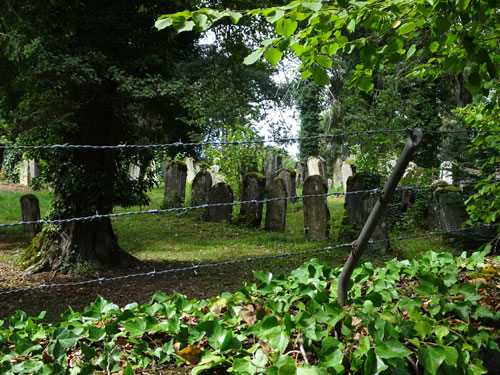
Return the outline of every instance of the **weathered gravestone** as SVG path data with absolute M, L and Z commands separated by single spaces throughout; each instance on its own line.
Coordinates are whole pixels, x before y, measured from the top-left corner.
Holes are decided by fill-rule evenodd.
M 181 207 L 185 200 L 186 179 L 187 173 L 187 167 L 185 162 L 177 160 L 173 160 L 167 163 L 164 162 L 164 175 L 165 183 L 164 202 L 163 206 L 166 208 L 172 208 Z
M 340 159 L 336 159 L 333 165 L 332 185 L 334 189 L 340 190 L 343 189 L 342 169 L 341 170 L 342 164 L 342 160 Z
M 193 158 L 189 157 L 184 160 L 186 164 L 187 170 L 187 183 L 192 183 L 196 175 L 200 170 L 201 169 L 199 163 L 196 162 Z
M 318 175 L 322 176 L 325 181 L 327 181 L 328 177 L 327 176 L 327 170 L 326 163 L 325 159 L 320 156 L 310 156 L 307 161 L 307 176 Z
M 281 200 L 271 201 L 267 202 L 266 216 L 265 225 L 265 230 L 276 231 L 285 231 L 286 225 L 286 217 L 287 199 L 279 199 Z M 286 185 L 285 181 L 281 178 L 275 178 L 270 187 L 269 191 L 267 195 L 268 199 L 277 198 L 285 198 L 287 195 Z
M 295 167 L 297 171 L 296 178 L 296 185 L 300 185 L 299 184 L 304 182 L 307 177 L 307 170 L 306 165 L 302 162 L 297 162 Z
M 21 208 L 22 212 L 22 220 L 25 222 L 32 221 L 36 221 L 40 220 L 40 215 L 39 200 L 35 195 L 31 194 L 26 194 L 28 195 L 23 195 L 20 199 Z M 40 224 L 24 224 L 24 232 L 25 236 L 32 238 L 40 231 Z
M 229 203 L 233 203 L 233 194 L 232 190 L 228 184 L 224 182 L 219 182 L 210 189 L 208 196 L 208 204 Z M 220 206 L 208 207 L 208 221 L 213 222 L 223 222 L 230 223 L 232 215 L 232 205 L 222 205 Z
M 244 177 L 241 201 L 252 201 L 250 200 L 261 201 L 264 199 L 265 193 L 266 177 L 259 173 L 253 172 Z M 239 221 L 253 227 L 260 227 L 262 219 L 263 203 L 247 203 L 242 205 L 239 214 Z
M 281 156 L 277 155 L 272 151 L 268 150 L 265 155 L 263 165 L 263 174 L 266 178 L 266 192 L 269 192 L 272 183 L 276 177 L 279 170 L 282 164 L 282 160 Z
M 357 173 L 348 178 L 347 183 L 346 194 L 344 205 L 345 214 L 339 234 L 339 240 L 342 242 L 349 242 L 357 239 L 361 230 L 370 214 L 378 198 L 377 194 L 368 192 L 352 194 L 348 194 L 357 191 L 373 189 L 380 187 L 380 176 L 372 175 L 361 173 Z M 385 213 L 380 219 L 373 232 L 371 239 L 376 240 L 388 240 L 389 236 Z M 389 241 L 377 243 L 372 246 L 384 253 L 390 248 Z
M 296 202 L 297 198 L 296 197 L 296 174 L 295 170 L 291 169 L 281 169 L 278 173 L 277 177 L 282 178 L 285 182 L 287 193 L 286 197 L 290 197 L 289 198 L 287 203 Z
M 450 187 L 438 188 L 432 193 L 431 202 L 429 206 L 429 223 L 431 227 L 446 231 L 452 231 L 460 228 L 462 223 L 468 219 L 468 215 L 465 208 L 464 199 L 461 189 L 457 187 L 449 186 Z
M 329 238 L 330 220 L 330 214 L 327 203 L 327 199 L 324 195 L 317 197 L 307 197 L 303 198 L 304 222 L 305 231 L 307 238 L 311 241 L 324 241 Z M 318 175 L 312 175 L 307 178 L 303 186 L 303 195 L 320 195 L 325 194 L 329 191 L 326 183 L 322 176 Z
M 347 190 L 347 180 L 352 176 L 354 172 L 353 168 L 349 162 L 347 161 L 343 161 L 341 165 L 341 170 L 342 186 L 344 194 Z
M 212 178 L 209 172 L 204 170 L 197 173 L 193 180 L 192 185 L 190 201 L 190 206 L 199 206 L 208 203 L 208 197 L 210 189 L 212 186 Z M 206 209 L 202 214 L 205 215 L 206 213 Z
M 213 165 L 209 167 L 208 170 L 211 175 L 212 180 L 212 184 L 214 185 L 220 182 L 224 182 L 224 176 L 220 171 L 221 169 L 219 165 Z
M 21 185 L 29 186 L 36 177 L 38 177 L 39 171 L 38 161 L 33 159 L 27 159 L 23 157 L 20 165 L 19 172 L 19 180 Z
M 129 178 L 132 180 L 138 180 L 140 176 L 141 169 L 140 166 L 132 163 L 130 164 L 129 165 Z

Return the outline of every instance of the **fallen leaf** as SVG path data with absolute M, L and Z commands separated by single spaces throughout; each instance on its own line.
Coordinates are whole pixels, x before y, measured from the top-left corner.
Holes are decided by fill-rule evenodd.
M 176 353 L 175 355 L 181 359 L 187 364 L 191 365 L 195 365 L 200 361 L 202 354 L 202 352 L 198 346 L 194 345 L 190 345 Z
M 240 314 L 242 318 L 248 325 L 252 325 L 256 323 L 257 320 L 256 315 L 254 311 L 250 311 L 246 309 L 242 309 L 240 312 Z
M 483 275 L 491 277 L 496 275 L 496 269 L 492 267 L 486 267 L 480 270 Z
M 472 279 L 468 280 L 468 282 L 475 285 L 476 284 L 480 282 L 484 284 L 485 285 L 486 285 L 489 283 L 485 280 L 487 279 L 481 278 L 474 278 L 476 279 Z

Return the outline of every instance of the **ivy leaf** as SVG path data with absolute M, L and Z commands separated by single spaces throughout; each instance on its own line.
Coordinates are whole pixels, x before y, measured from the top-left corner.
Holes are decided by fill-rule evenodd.
M 383 341 L 377 344 L 375 348 L 376 352 L 379 357 L 383 359 L 398 358 L 403 358 L 411 354 L 411 350 L 408 349 L 402 344 L 398 341 L 394 340 L 390 340 L 388 341 Z
M 367 358 L 364 365 L 364 370 L 363 374 L 368 375 L 376 375 L 388 369 L 388 367 L 380 357 L 376 355 L 374 349 L 370 349 L 368 353 Z
M 276 48 L 270 48 L 265 51 L 264 56 L 265 59 L 275 67 L 283 55 L 283 52 Z
M 419 335 L 422 340 L 431 332 L 432 328 L 431 324 L 424 320 L 421 320 L 416 322 L 413 328 Z
M 427 346 L 423 346 L 418 349 L 418 360 L 423 366 L 431 375 L 436 374 L 438 369 L 446 357 L 440 347 Z

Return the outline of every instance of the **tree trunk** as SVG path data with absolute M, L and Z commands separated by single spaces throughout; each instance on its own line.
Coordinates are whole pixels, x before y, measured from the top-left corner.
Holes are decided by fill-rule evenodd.
M 109 217 L 90 221 L 77 221 L 66 224 L 58 233 L 48 234 L 42 232 L 33 242 L 23 257 L 23 263 L 26 268 L 25 273 L 33 273 L 45 271 L 56 271 L 67 272 L 80 263 L 88 263 L 97 269 L 102 269 L 117 266 L 130 266 L 138 260 L 120 248 Z

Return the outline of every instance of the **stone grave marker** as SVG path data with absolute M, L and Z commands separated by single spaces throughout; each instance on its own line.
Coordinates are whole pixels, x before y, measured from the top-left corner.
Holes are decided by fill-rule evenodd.
M 26 222 L 29 221 L 35 221 L 40 220 L 40 215 L 39 200 L 35 195 L 31 194 L 21 196 L 20 200 L 22 215 L 22 221 Z M 24 233 L 26 237 L 32 238 L 39 232 L 41 228 L 39 224 L 24 224 Z
M 192 157 L 189 157 L 184 160 L 186 164 L 187 168 L 187 183 L 192 183 L 196 175 L 200 170 L 200 164 L 195 161 Z
M 296 174 L 295 170 L 291 169 L 281 169 L 278 173 L 277 177 L 282 178 L 285 182 L 287 193 L 286 197 L 290 197 L 289 198 L 287 203 L 296 202 L 297 198 L 296 197 Z
M 267 202 L 266 216 L 265 223 L 265 229 L 272 231 L 285 231 L 286 225 L 286 217 L 287 199 L 279 199 L 281 200 L 271 201 Z M 281 178 L 275 178 L 275 179 L 270 186 L 270 190 L 268 192 L 268 199 L 275 198 L 285 198 L 287 195 L 286 182 Z
M 212 181 L 212 185 L 214 185 L 220 182 L 224 182 L 224 175 L 220 172 L 220 168 L 221 169 L 219 165 L 213 165 L 209 167 L 208 170 L 211 175 Z
M 341 165 L 341 171 L 342 187 L 344 194 L 347 190 L 347 181 L 353 174 L 354 173 L 353 168 L 349 162 L 347 161 L 343 161 Z
M 252 200 L 261 201 L 264 199 L 265 193 L 266 177 L 259 173 L 253 172 L 248 174 L 244 177 L 241 201 L 248 201 Z M 262 219 L 263 203 L 248 203 L 242 205 L 239 214 L 239 221 L 253 227 L 260 227 Z
M 329 238 L 330 220 L 330 214 L 327 203 L 327 198 L 323 196 L 321 197 L 309 197 L 303 198 L 304 222 L 305 231 L 307 238 L 311 241 L 324 241 Z M 307 178 L 303 186 L 303 195 L 315 195 L 326 194 L 328 190 L 327 184 L 321 175 L 312 175 Z
M 198 172 L 194 178 L 192 183 L 190 203 L 190 206 L 199 206 L 208 203 L 208 197 L 209 191 L 212 186 L 212 179 L 211 175 L 208 171 L 204 170 Z
M 295 167 L 297 171 L 296 176 L 296 185 L 298 186 L 299 184 L 304 182 L 307 177 L 306 175 L 307 173 L 307 169 L 304 163 L 302 162 L 297 162 Z
M 339 240 L 342 242 L 349 242 L 357 239 L 361 230 L 372 210 L 378 198 L 377 194 L 366 193 L 348 194 L 345 198 L 344 208 L 345 214 L 339 234 Z M 347 193 L 362 190 L 374 189 L 380 187 L 380 177 L 375 175 L 371 175 L 360 173 L 356 173 L 347 179 Z M 371 238 L 374 240 L 388 240 L 389 236 L 388 227 L 386 221 L 386 215 L 384 214 L 376 226 Z M 384 253 L 391 247 L 388 241 L 370 245 Z
M 163 206 L 166 208 L 172 208 L 181 207 L 185 200 L 186 179 L 187 173 L 187 167 L 184 161 L 173 160 L 164 164 L 165 193 L 164 191 L 164 202 Z
M 322 176 L 325 181 L 328 179 L 327 174 L 326 163 L 325 159 L 320 156 L 310 156 L 307 161 L 307 176 L 318 175 Z
M 271 185 L 273 181 L 277 176 L 278 172 L 280 169 L 282 164 L 282 160 L 281 156 L 277 155 L 272 151 L 268 150 L 265 155 L 263 165 L 263 174 L 266 178 L 266 192 L 269 192 Z
M 208 204 L 227 203 L 233 203 L 233 194 L 232 190 L 228 184 L 224 182 L 220 182 L 215 185 L 211 187 L 208 196 Z M 208 207 L 208 221 L 213 222 L 223 222 L 230 223 L 232 215 L 232 205 L 226 205 L 222 206 Z
M 138 180 L 140 175 L 140 170 L 141 172 L 140 166 L 132 163 L 130 164 L 129 165 L 129 178 L 132 180 Z
M 464 199 L 460 188 L 454 187 L 437 188 L 432 194 L 431 202 L 429 208 L 429 223 L 431 227 L 446 231 L 450 231 L 458 229 L 461 227 L 461 223 L 468 219 L 468 215 L 465 208 Z

